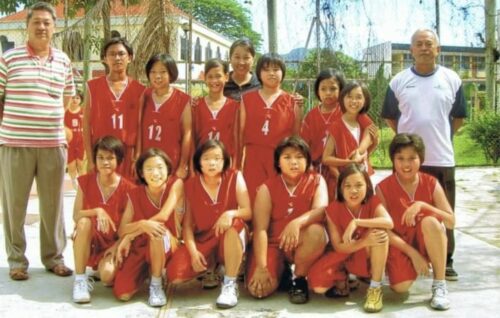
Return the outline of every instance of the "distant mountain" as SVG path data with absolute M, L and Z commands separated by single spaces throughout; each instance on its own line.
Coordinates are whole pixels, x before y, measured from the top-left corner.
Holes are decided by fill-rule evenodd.
M 289 53 L 283 54 L 281 54 L 281 55 L 285 61 L 301 61 L 305 58 L 307 51 L 305 48 L 294 48 L 296 49 L 292 49 Z

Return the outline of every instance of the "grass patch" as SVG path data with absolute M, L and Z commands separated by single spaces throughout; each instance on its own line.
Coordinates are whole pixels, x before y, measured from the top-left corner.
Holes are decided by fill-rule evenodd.
M 460 167 L 481 166 L 485 166 L 492 165 L 492 162 L 486 159 L 480 145 L 473 140 L 466 131 L 466 127 L 463 127 L 454 137 L 454 146 L 456 165 Z M 392 165 L 389 157 L 388 148 L 394 134 L 390 128 L 385 127 L 380 130 L 380 143 L 374 153 L 370 157 L 370 161 L 375 168 L 391 169 Z

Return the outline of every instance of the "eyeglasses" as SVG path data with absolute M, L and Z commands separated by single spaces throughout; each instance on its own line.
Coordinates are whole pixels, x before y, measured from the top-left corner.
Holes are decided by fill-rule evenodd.
M 124 56 L 128 56 L 128 53 L 124 51 L 120 51 L 118 52 L 108 52 L 106 55 L 107 57 L 114 58 L 112 57 L 117 58 L 115 57 L 121 58 L 119 59 L 126 57 Z

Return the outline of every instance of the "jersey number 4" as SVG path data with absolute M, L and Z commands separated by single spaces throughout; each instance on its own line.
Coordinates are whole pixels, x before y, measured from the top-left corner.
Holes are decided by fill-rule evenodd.
M 268 135 L 270 130 L 269 124 L 269 120 L 267 119 L 266 119 L 261 129 L 261 130 L 264 135 Z

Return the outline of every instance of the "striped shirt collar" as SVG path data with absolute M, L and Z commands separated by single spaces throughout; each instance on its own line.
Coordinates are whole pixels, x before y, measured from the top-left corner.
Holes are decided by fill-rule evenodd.
M 34 50 L 30 44 L 28 43 L 30 42 L 26 42 L 26 50 L 29 56 L 31 57 L 35 57 L 40 58 L 40 56 L 36 54 Z M 49 54 L 47 57 L 47 61 L 52 61 L 54 57 L 53 50 L 51 46 L 49 46 Z

